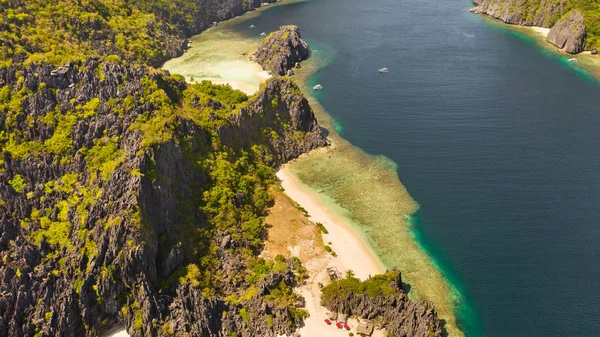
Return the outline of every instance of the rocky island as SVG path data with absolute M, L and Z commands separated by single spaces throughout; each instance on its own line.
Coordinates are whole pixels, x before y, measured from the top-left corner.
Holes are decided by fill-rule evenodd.
M 176 1 L 168 8 L 101 1 L 96 6 L 69 0 L 47 5 L 3 3 L 3 44 L 0 48 L 0 254 L 0 336 L 31 337 L 70 336 L 102 336 L 115 325 L 124 325 L 130 336 L 265 336 L 292 335 L 308 315 L 296 290 L 309 273 L 298 256 L 265 255 L 266 218 L 276 198 L 275 167 L 328 143 L 305 96 L 290 78 L 276 76 L 266 81 L 252 97 L 226 86 L 206 82 L 189 84 L 181 77 L 153 67 L 183 52 L 187 37 L 217 22 L 259 7 L 258 1 Z M 396 336 L 441 336 L 442 329 L 431 304 L 409 301 L 401 287 L 400 274 L 388 274 L 372 278 L 385 281 L 383 295 L 368 303 L 369 291 L 359 287 L 342 297 L 328 296 L 324 304 L 334 310 L 349 311 L 345 301 L 367 303 L 351 310 L 347 314 L 377 319 Z M 295 26 L 285 26 L 256 53 L 269 62 L 269 70 L 277 76 L 308 56 L 308 48 Z M 41 36 L 19 36 L 27 28 Z M 66 31 L 74 30 L 73 39 L 65 44 Z M 58 11 L 70 14 L 56 18 L 50 14 Z
M 581 6 L 582 1 L 577 3 L 571 0 L 527 2 L 512 0 L 474 0 L 476 6 L 470 9 L 471 12 L 489 15 L 506 23 L 527 26 L 536 26 L 550 29 L 546 40 L 569 54 L 576 54 L 586 50 L 597 50 L 599 41 L 595 31 L 600 22 L 593 13 L 598 10 L 596 3 L 591 3 L 587 6 Z
M 263 43 L 253 55 L 254 60 L 261 65 L 263 69 L 274 75 L 281 75 L 292 74 L 291 69 L 296 66 L 302 61 L 308 58 L 310 54 L 310 50 L 308 46 L 301 36 L 298 26 L 290 25 L 283 26 L 277 31 L 270 34 L 265 38 Z

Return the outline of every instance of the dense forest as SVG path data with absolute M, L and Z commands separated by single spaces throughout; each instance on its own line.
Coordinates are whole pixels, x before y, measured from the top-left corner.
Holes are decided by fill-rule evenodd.
M 586 29 L 587 35 L 586 45 L 585 50 L 600 49 L 600 3 L 596 0 L 568 0 L 565 13 L 572 9 L 578 9 L 584 14 L 584 24 Z
M 181 53 L 185 47 L 185 38 L 206 28 L 218 21 L 237 15 L 260 6 L 261 1 L 237 0 L 220 1 L 215 0 L 30 0 L 1 0 L 0 5 L 0 66 L 16 62 L 23 62 L 27 63 L 44 61 L 59 65 L 68 61 L 82 61 L 91 56 L 100 56 L 110 61 L 125 60 L 140 64 L 160 65 L 162 61 Z

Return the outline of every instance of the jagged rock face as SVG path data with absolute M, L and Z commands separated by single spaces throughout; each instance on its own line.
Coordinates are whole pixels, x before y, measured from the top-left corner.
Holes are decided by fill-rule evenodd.
M 510 24 L 515 24 L 528 26 L 551 27 L 558 18 L 565 7 L 567 0 L 541 0 L 538 4 L 532 5 L 525 1 L 517 0 L 474 0 L 476 7 L 470 9 L 471 12 L 489 15 Z
M 179 137 L 147 146 L 142 143 L 144 134 L 136 125 L 140 118 L 158 113 L 159 107 L 148 90 L 148 83 L 157 83 L 163 96 L 177 102 L 186 86 L 185 82 L 142 66 L 126 66 L 89 60 L 82 64 L 68 64 L 56 69 L 49 64 L 0 68 L 0 87 L 29 93 L 19 106 L 22 110 L 13 121 L 7 113 L 0 116 L 0 132 L 20 130 L 20 144 L 31 142 L 45 144 L 60 130 L 52 121 L 97 97 L 98 103 L 95 113 L 76 119 L 70 130 L 65 156 L 44 152 L 13 158 L 3 146 L 3 169 L 0 176 L 0 336 L 29 337 L 70 336 L 98 336 L 115 321 L 124 324 L 132 337 L 163 336 L 221 336 L 234 333 L 250 336 L 272 336 L 291 333 L 296 324 L 286 308 L 270 307 L 260 293 L 233 306 L 186 283 L 176 282 L 165 288 L 160 283 L 189 262 L 179 242 L 169 242 L 181 229 L 179 224 L 186 220 L 196 232 L 208 226 L 206 215 L 196 207 L 185 213 L 183 200 L 195 206 L 193 195 L 201 195 L 211 180 L 193 158 L 212 149 L 211 131 L 181 117 L 170 126 Z M 326 143 L 310 108 L 293 83 L 280 79 L 271 79 L 241 113 L 232 115 L 220 132 L 232 147 L 251 146 L 244 137 L 255 137 L 262 126 L 270 127 L 277 136 L 266 139 L 273 166 Z M 225 273 L 219 286 L 225 294 L 244 286 L 243 280 L 228 277 L 246 269 L 239 251 L 251 246 L 242 237 L 216 232 L 211 236 L 201 236 L 198 245 L 214 245 L 219 269 Z M 293 275 L 289 269 L 283 273 L 272 273 L 259 286 L 263 295 L 281 284 L 293 286 Z M 106 144 L 105 149 L 112 149 L 103 155 L 113 158 L 95 172 L 85 154 L 99 144 Z M 9 182 L 19 174 L 26 185 L 18 190 Z M 239 314 L 241 305 L 254 318 L 250 323 Z M 239 195 L 236 202 L 240 206 L 253 202 Z M 211 101 L 214 106 L 223 106 L 221 102 Z M 128 103 L 127 97 L 137 98 Z
M 418 302 L 409 300 L 402 288 L 401 274 L 398 271 L 397 278 L 389 283 L 390 288 L 393 289 L 394 294 L 388 295 L 381 295 L 373 297 L 363 294 L 358 294 L 351 292 L 344 296 L 337 295 L 330 298 L 323 298 L 323 305 L 333 312 L 343 313 L 352 316 L 358 316 L 370 320 L 380 320 L 388 333 L 398 337 L 441 337 L 443 332 L 442 323 L 438 318 L 432 303 L 428 303 L 424 301 Z
M 224 127 L 219 130 L 220 139 L 226 144 L 245 147 L 260 137 L 260 130 L 274 124 L 277 119 L 289 120 L 289 124 L 281 125 L 281 129 L 274 129 L 278 133 L 285 133 L 291 130 L 298 130 L 302 132 L 303 136 L 299 138 L 290 137 L 271 140 L 270 145 L 277 155 L 271 164 L 281 164 L 297 157 L 301 154 L 321 146 L 325 146 L 327 142 L 310 106 L 295 84 L 288 78 L 275 77 L 266 82 L 256 96 L 255 100 L 249 104 L 248 109 L 242 109 L 241 114 L 232 117 L 233 124 Z
M 272 33 L 266 37 L 263 43 L 254 54 L 254 58 L 263 68 L 273 75 L 284 75 L 295 66 L 296 63 L 308 58 L 310 54 L 310 49 L 304 40 L 302 40 L 298 26 L 292 25 L 280 27 L 278 31 Z
M 165 27 L 168 33 L 169 38 L 165 40 L 165 45 L 166 57 L 152 61 L 150 65 L 157 66 L 168 59 L 181 56 L 186 49 L 188 37 L 198 34 L 211 26 L 214 22 L 218 22 L 238 16 L 244 13 L 261 7 L 261 3 L 274 3 L 278 0 L 192 0 L 198 4 L 192 7 L 197 11 L 191 14 L 192 22 L 183 17 L 173 18 L 169 17 L 165 17 L 166 20 L 173 21 L 182 29 L 169 29 Z
M 586 41 L 586 30 L 584 24 L 584 16 L 579 10 L 572 10 L 555 24 L 550 31 L 546 40 L 569 53 L 574 54 L 582 52 L 584 49 Z
M 114 1 L 95 1 L 91 3 L 78 0 L 63 0 L 68 11 L 70 3 L 90 15 L 70 17 L 69 13 L 51 22 L 61 29 L 68 25 L 73 36 L 70 43 L 76 40 L 80 47 L 91 50 L 94 54 L 85 54 L 96 56 L 119 55 L 121 59 L 137 63 L 143 59 L 144 63 L 157 67 L 167 60 L 182 55 L 188 44 L 187 38 L 203 31 L 217 22 L 229 19 L 260 7 L 264 3 L 273 3 L 277 0 L 183 0 L 161 1 L 130 1 L 120 2 L 119 5 L 124 12 L 137 11 L 139 20 L 147 20 L 144 24 L 139 26 L 139 40 L 129 39 L 129 44 L 145 40 L 152 45 L 145 53 L 134 55 L 123 52 L 123 47 L 118 47 L 116 41 L 122 31 L 109 22 L 115 19 L 109 8 L 115 6 Z M 23 26 L 16 26 L 5 18 L 0 24 L 0 30 L 13 32 L 33 28 L 53 30 L 52 26 L 35 27 L 36 12 L 29 12 Z M 21 48 L 33 53 L 54 52 L 51 48 L 46 50 L 45 44 L 19 39 L 15 41 L 7 41 L 6 45 L 17 51 Z M 3 1 L 0 5 L 2 11 L 10 12 L 14 9 L 21 9 L 34 4 L 26 0 Z M 55 9 L 50 2 L 38 2 L 34 6 L 46 7 L 44 12 L 51 12 Z M 28 58 L 26 54 L 19 52 L 13 58 L 13 63 L 19 63 Z M 52 46 L 56 49 L 69 47 L 60 45 Z M 148 39 L 141 36 L 146 34 L 152 37 Z M 18 41 L 17 46 L 12 45 Z

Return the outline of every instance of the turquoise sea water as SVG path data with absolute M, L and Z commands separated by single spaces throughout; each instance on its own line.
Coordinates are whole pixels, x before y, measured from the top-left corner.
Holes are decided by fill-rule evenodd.
M 595 336 L 600 312 L 600 229 L 600 182 L 600 124 L 598 84 L 587 71 L 548 48 L 540 47 L 536 39 L 466 11 L 473 3 L 461 0 L 377 0 L 369 2 L 354 0 L 315 0 L 272 8 L 235 28 L 250 39 L 284 24 L 297 24 L 323 66 L 306 83 L 307 88 L 319 82 L 325 89 L 313 95 L 332 118 L 335 131 L 373 157 L 350 155 L 347 160 L 304 164 L 298 175 L 354 213 L 354 220 L 363 224 L 372 244 L 387 265 L 400 264 L 404 247 L 394 245 L 394 237 L 377 237 L 378 232 L 394 233 L 392 217 L 405 216 L 398 203 L 391 202 L 397 183 L 369 175 L 393 168 L 420 209 L 410 217 L 409 231 L 419 247 L 425 251 L 450 286 L 460 326 L 467 336 Z M 335 166 L 345 176 L 317 176 L 312 173 Z M 376 72 L 381 66 L 391 69 L 386 75 Z

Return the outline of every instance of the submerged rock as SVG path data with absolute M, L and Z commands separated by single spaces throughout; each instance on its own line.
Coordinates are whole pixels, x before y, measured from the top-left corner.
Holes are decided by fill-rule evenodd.
M 272 33 L 266 37 L 263 43 L 254 54 L 255 61 L 261 65 L 263 69 L 274 75 L 284 75 L 295 66 L 299 62 L 308 58 L 310 54 L 310 50 L 308 46 L 301 36 L 298 26 L 293 25 L 281 26 L 278 31 Z
M 582 52 L 584 49 L 587 35 L 584 23 L 584 16 L 579 10 L 572 10 L 555 24 L 550 31 L 546 40 L 569 53 L 574 54 Z

